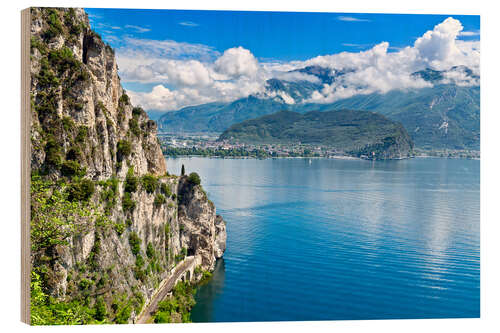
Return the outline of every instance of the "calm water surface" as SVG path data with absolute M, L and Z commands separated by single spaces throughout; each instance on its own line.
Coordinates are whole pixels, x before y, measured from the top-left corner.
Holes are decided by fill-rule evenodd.
M 227 223 L 227 249 L 223 260 L 219 260 L 212 280 L 198 291 L 192 317 L 195 322 L 368 319 L 478 317 L 480 313 L 479 216 L 480 163 L 476 160 L 428 159 L 378 162 L 354 160 L 310 159 L 237 159 L 180 158 L 167 160 L 168 170 L 179 175 L 182 163 L 188 172 L 199 172 L 204 187 Z

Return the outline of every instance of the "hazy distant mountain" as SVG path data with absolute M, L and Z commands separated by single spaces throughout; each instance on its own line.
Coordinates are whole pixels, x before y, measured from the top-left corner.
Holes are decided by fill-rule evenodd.
M 197 106 L 186 107 L 178 111 L 165 113 L 158 121 L 161 131 L 176 132 L 221 132 L 228 128 L 232 124 L 282 110 L 285 104 L 275 99 L 260 99 L 254 96 L 249 97 L 237 100 L 230 103 L 210 103 Z
M 480 137 L 480 87 L 461 87 L 454 85 L 439 85 L 432 88 L 425 88 L 406 91 L 393 91 L 383 94 L 359 95 L 327 105 L 312 105 L 304 106 L 305 109 L 312 108 L 320 110 L 345 108 L 366 110 L 380 113 L 403 124 L 418 147 L 462 149 L 479 149 Z
M 172 112 L 166 113 L 158 119 L 160 130 L 172 132 L 222 132 L 235 123 L 284 110 L 299 112 L 347 109 L 374 111 L 402 123 L 418 147 L 462 149 L 479 149 L 480 135 L 480 86 L 460 86 L 444 81 L 450 72 L 458 72 L 472 80 L 478 79 L 467 66 L 454 67 L 447 71 L 439 71 L 427 69 L 412 74 L 434 84 L 433 88 L 426 88 L 402 90 L 393 90 L 385 94 L 375 93 L 342 99 L 330 104 L 318 104 L 304 103 L 314 91 L 320 90 L 323 84 L 330 84 L 350 71 L 335 71 L 317 66 L 311 66 L 289 72 L 290 76 L 298 73 L 306 75 L 308 79 L 291 81 L 275 78 L 268 80 L 266 88 L 267 96 L 249 96 L 230 103 L 212 103 L 188 107 Z M 294 104 L 287 104 L 287 98 L 293 98 Z

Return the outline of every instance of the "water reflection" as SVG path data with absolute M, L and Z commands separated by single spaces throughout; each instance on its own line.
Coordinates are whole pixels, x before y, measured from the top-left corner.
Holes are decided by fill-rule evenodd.
M 195 298 L 197 303 L 192 312 L 191 315 L 193 322 L 210 322 L 214 321 L 214 305 L 221 294 L 224 287 L 225 275 L 225 263 L 223 258 L 216 260 L 215 268 L 211 280 L 207 283 L 198 288 Z
M 398 161 L 375 161 L 308 159 L 271 159 L 265 160 L 237 159 L 182 158 L 166 160 L 169 171 L 177 172 L 184 163 L 188 172 L 197 171 L 210 198 L 227 222 L 228 241 L 224 261 L 218 261 L 212 282 L 200 289 L 197 297 L 198 303 L 193 310 L 193 321 L 333 320 L 343 319 L 420 318 L 475 317 L 479 316 L 479 161 L 436 159 L 417 159 Z

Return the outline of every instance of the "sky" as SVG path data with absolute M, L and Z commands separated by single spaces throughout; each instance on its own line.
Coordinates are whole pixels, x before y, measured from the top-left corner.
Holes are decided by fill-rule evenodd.
M 169 111 L 192 105 L 214 102 L 229 102 L 252 94 L 265 96 L 265 81 L 274 77 L 289 81 L 317 81 L 316 77 L 289 71 L 311 65 L 318 65 L 335 70 L 349 69 L 353 71 L 338 82 L 322 86 L 306 102 L 328 103 L 355 95 L 377 92 L 384 93 L 393 89 L 421 88 L 430 84 L 410 75 L 415 71 L 427 68 L 446 70 L 458 65 L 465 65 L 479 75 L 480 16 L 444 15 L 322 13 L 208 11 L 120 9 L 86 9 L 92 27 L 115 49 L 122 83 L 133 103 L 142 105 L 146 110 Z M 479 85 L 478 80 L 472 82 L 461 70 L 447 72 L 446 80 L 465 85 Z M 293 97 L 281 95 L 287 103 L 295 103 Z

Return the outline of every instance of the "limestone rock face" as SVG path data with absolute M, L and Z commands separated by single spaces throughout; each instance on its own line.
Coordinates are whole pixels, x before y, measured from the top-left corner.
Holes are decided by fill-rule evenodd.
M 222 257 L 226 249 L 226 241 L 227 237 L 226 230 L 226 226 L 225 222 L 222 217 L 223 216 L 217 215 L 216 214 L 215 225 L 215 230 L 216 234 L 214 247 L 215 253 L 215 258 L 217 259 Z
M 130 303 L 133 309 L 128 319 L 131 323 L 158 286 L 186 256 L 195 256 L 202 269 L 213 269 L 216 258 L 221 257 L 225 249 L 225 224 L 200 186 L 189 183 L 186 177 L 168 175 L 165 161 L 158 142 L 156 125 L 141 108 L 133 106 L 121 85 L 113 49 L 90 29 L 88 18 L 83 9 L 32 8 L 31 43 L 31 170 L 52 181 L 57 190 L 67 191 L 82 179 L 91 180 L 95 190 L 86 203 L 89 213 L 83 216 L 75 216 L 71 224 L 81 226 L 60 244 L 42 249 L 31 257 L 32 267 L 42 267 L 48 291 L 52 296 L 62 299 L 78 299 L 88 296 L 91 304 L 101 295 L 115 316 Z M 32 209 L 36 208 L 36 202 L 32 202 Z M 132 190 L 129 183 L 136 183 Z M 66 185 L 57 185 L 61 181 Z
M 156 138 L 157 129 L 156 123 L 150 120 L 142 110 L 135 111 L 120 83 L 114 51 L 109 45 L 105 44 L 97 34 L 90 29 L 88 18 L 83 9 L 57 9 L 55 13 L 63 25 L 61 33 L 47 40 L 48 16 L 54 14 L 35 7 L 32 11 L 31 94 L 33 103 L 32 118 L 32 145 L 37 148 L 32 155 L 32 167 L 36 169 L 42 166 L 57 174 L 41 151 L 47 140 L 51 138 L 61 145 L 59 153 L 63 159 L 76 145 L 82 155 L 80 161 L 87 169 L 87 175 L 96 180 L 107 179 L 115 173 L 124 176 L 126 171 L 117 159 L 117 143 L 122 140 L 130 142 L 132 147 L 129 163 L 133 165 L 137 174 L 151 173 L 159 176 L 166 172 L 166 164 Z M 80 129 L 86 132 L 78 137 Z
M 211 270 L 214 268 L 216 259 L 221 257 L 225 249 L 226 232 L 225 227 L 225 223 L 220 216 L 216 215 L 213 203 L 209 201 L 206 194 L 199 185 L 195 185 L 189 182 L 188 177 L 184 176 L 180 178 L 178 192 L 180 197 L 179 206 L 179 217 L 181 246 L 187 248 L 188 255 L 198 255 L 202 257 L 202 268 Z

